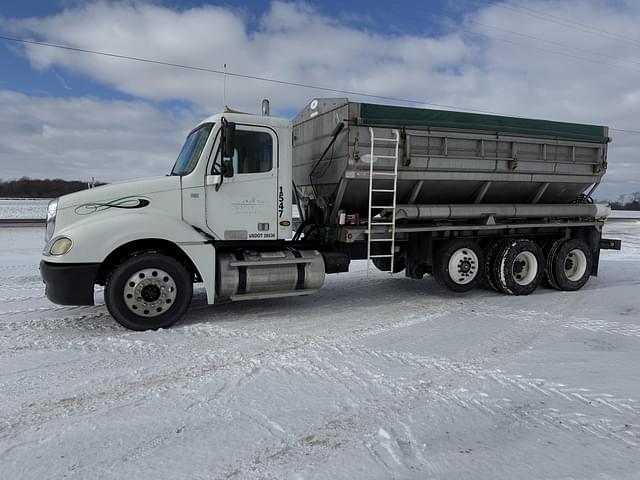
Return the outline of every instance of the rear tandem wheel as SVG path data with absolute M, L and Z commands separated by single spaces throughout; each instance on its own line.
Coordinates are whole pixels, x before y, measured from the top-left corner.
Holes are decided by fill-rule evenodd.
M 493 274 L 498 286 L 502 292 L 511 295 L 527 295 L 535 291 L 542 281 L 544 270 L 544 255 L 540 246 L 532 240 L 526 239 L 515 239 L 503 243 L 502 247 L 495 257 L 493 268 Z
M 434 274 L 438 282 L 450 290 L 456 292 L 465 292 L 474 288 L 483 276 L 484 262 L 484 255 L 481 249 L 477 243 L 471 240 L 460 239 L 445 242 L 441 247 L 437 249 L 434 265 Z
M 593 263 L 593 258 L 592 253 L 588 246 L 584 241 L 576 238 L 556 241 L 547 258 L 545 274 L 549 282 L 554 288 L 565 291 L 574 291 L 583 287 L 588 280 L 591 274 Z

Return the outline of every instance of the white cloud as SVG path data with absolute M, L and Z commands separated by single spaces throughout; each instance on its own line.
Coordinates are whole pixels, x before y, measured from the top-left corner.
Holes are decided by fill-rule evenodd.
M 156 4 L 134 3 L 94 3 L 73 7 L 50 17 L 6 21 L 6 25 L 16 33 L 72 46 L 220 69 L 225 62 L 231 71 L 397 97 L 427 99 L 438 103 L 526 116 L 608 125 L 640 130 L 640 61 L 635 55 L 637 46 L 548 21 L 533 12 L 515 9 L 503 4 L 492 4 L 469 13 L 462 25 L 451 24 L 450 33 L 436 37 L 381 33 L 370 20 L 358 23 L 367 29 L 322 15 L 305 3 L 274 2 L 266 14 L 257 20 L 258 29 L 249 31 L 250 14 L 229 8 L 206 6 L 176 11 Z M 23 51 L 35 68 L 78 72 L 127 94 L 151 101 L 178 99 L 190 101 L 198 112 L 219 110 L 223 105 L 221 76 L 33 46 L 29 46 Z M 608 3 L 597 1 L 570 0 L 526 2 L 526 7 L 629 37 L 637 35 L 640 13 L 638 2 Z M 227 103 L 239 109 L 257 111 L 261 97 L 271 97 L 275 111 L 296 111 L 321 92 L 234 78 L 227 79 Z M 610 168 L 599 196 L 616 197 L 618 193 L 640 190 L 640 161 L 636 161 L 640 135 L 614 132 L 609 157 Z M 429 7 L 419 3 L 412 7 L 414 17 L 427 16 Z M 541 50 L 548 50 L 594 59 L 594 63 Z M 149 105 L 133 102 L 135 108 L 154 110 Z M 559 44 L 569 45 L 592 53 L 566 48 Z M 167 120 L 159 117 L 158 122 L 168 129 Z M 531 37 L 515 35 L 504 30 L 516 31 Z M 91 152 L 91 143 L 80 143 Z M 508 42 L 530 44 L 533 48 Z M 601 61 L 622 67 L 603 65 Z
M 435 95 L 447 74 L 439 73 L 458 64 L 475 51 L 456 34 L 439 38 L 376 35 L 363 30 L 356 30 L 317 13 L 308 5 L 276 2 L 259 21 L 260 29 L 254 33 L 247 30 L 247 19 L 239 12 L 219 7 L 207 6 L 177 12 L 154 4 L 124 3 L 105 3 L 89 4 L 48 17 L 7 22 L 16 33 L 33 35 L 51 42 L 89 49 L 164 60 L 168 62 L 222 69 L 225 62 L 231 71 L 275 78 L 292 78 L 299 82 L 326 85 L 352 90 L 372 89 L 379 93 L 389 94 L 400 91 L 415 92 L 428 81 Z M 211 109 L 222 107 L 222 77 L 210 74 L 28 45 L 25 53 L 35 68 L 64 67 L 87 75 L 126 93 L 152 100 L 185 99 Z M 261 94 L 268 94 L 281 109 L 302 107 L 314 93 L 304 89 L 295 89 L 231 78 L 227 81 L 228 99 L 241 108 L 257 108 Z
M 196 120 L 189 112 L 168 113 L 159 111 L 146 102 L 106 101 L 88 98 L 66 99 L 29 96 L 14 92 L 0 90 L 0 131 L 4 132 L 0 141 L 1 176 L 5 179 L 27 176 L 42 178 L 52 177 L 89 180 L 92 176 L 101 181 L 112 181 L 126 178 L 164 174 L 169 172 L 185 135 Z

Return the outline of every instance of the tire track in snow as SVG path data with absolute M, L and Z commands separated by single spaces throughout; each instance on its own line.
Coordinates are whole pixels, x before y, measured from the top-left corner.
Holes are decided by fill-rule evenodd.
M 632 423 L 622 423 L 600 416 L 600 411 L 594 411 L 589 415 L 579 412 L 560 415 L 557 410 L 549 408 L 539 411 L 527 412 L 510 400 L 502 398 L 494 398 L 483 392 L 476 394 L 450 392 L 449 388 L 427 382 L 392 379 L 367 364 L 367 359 L 399 360 L 403 365 L 435 370 L 447 374 L 454 372 L 482 379 L 489 378 L 499 384 L 503 390 L 525 392 L 527 403 L 531 397 L 540 396 L 544 398 L 555 396 L 564 403 L 575 401 L 616 414 L 631 415 L 636 421 L 640 412 L 640 405 L 632 399 L 621 399 L 605 393 L 595 393 L 583 388 L 576 389 L 537 378 L 530 378 L 518 375 L 508 375 L 498 371 L 488 371 L 442 358 L 431 359 L 393 352 L 378 352 L 366 349 L 351 348 L 342 350 L 343 354 L 357 357 L 347 362 L 341 357 L 339 365 L 347 364 L 351 367 L 358 365 L 367 365 L 365 369 L 353 371 L 349 368 L 336 371 L 327 360 L 320 362 L 316 359 L 315 365 L 310 368 L 306 365 L 297 364 L 293 373 L 307 377 L 316 376 L 344 385 L 345 381 L 358 385 L 362 379 L 365 384 L 383 387 L 371 393 L 375 397 L 382 395 L 426 399 L 438 403 L 441 407 L 454 410 L 460 408 L 476 411 L 480 414 L 493 418 L 497 416 L 529 421 L 547 427 L 555 428 L 623 442 L 627 445 L 637 447 L 640 441 L 640 426 Z M 337 351 L 328 348 L 325 358 L 338 358 Z M 361 390 L 354 398 L 359 399 L 366 397 Z
M 366 358 L 394 360 L 401 359 L 403 364 L 426 367 L 445 373 L 456 372 L 481 377 L 485 372 L 472 367 L 445 359 L 429 359 L 390 352 L 379 352 L 363 349 L 346 348 L 341 353 L 347 356 L 355 354 L 357 358 L 347 361 L 342 358 L 336 360 L 341 369 L 333 368 L 332 358 L 338 358 L 338 351 L 327 349 L 325 355 L 317 356 L 310 365 L 297 363 L 287 374 L 303 376 L 305 383 L 315 376 L 323 380 L 333 380 L 333 385 L 345 384 L 360 385 L 363 379 L 365 384 L 385 387 L 367 392 L 362 389 L 350 393 L 359 401 L 359 411 L 373 410 L 366 416 L 392 419 L 395 405 L 392 399 L 398 397 L 431 402 L 430 411 L 434 411 L 435 405 L 451 410 L 453 416 L 459 408 L 476 412 L 493 420 L 499 417 L 520 423 L 531 424 L 592 436 L 600 440 L 607 439 L 616 442 L 622 442 L 631 447 L 637 447 L 640 436 L 640 429 L 635 425 L 617 422 L 600 416 L 588 415 L 579 412 L 560 414 L 558 410 L 550 408 L 531 410 L 509 399 L 495 398 L 482 392 L 478 395 L 465 392 L 450 392 L 447 387 L 429 385 L 391 378 L 378 381 L 381 373 L 366 363 Z M 376 462 L 390 472 L 396 467 L 406 467 L 409 463 L 401 451 L 402 442 L 396 436 L 387 434 L 381 442 L 367 441 L 365 445 Z M 524 376 L 500 374 L 494 375 L 504 389 L 521 391 L 546 397 L 551 393 Z M 618 406 L 607 401 L 600 405 L 620 413 Z M 418 447 L 412 457 L 420 461 L 421 452 Z M 352 371 L 354 365 L 368 365 L 363 369 Z M 295 451 L 287 444 L 287 455 L 293 455 Z M 594 398 L 606 397 L 606 394 L 592 394 Z M 567 387 L 559 397 L 571 393 Z M 363 429 L 370 428 L 371 424 L 365 423 Z M 409 440 L 408 445 L 416 445 L 415 441 Z M 343 393 L 338 392 L 341 398 L 345 398 Z M 258 470 L 266 474 L 269 470 Z M 379 400 L 371 404 L 373 398 Z
M 260 368 L 268 368 L 271 361 L 279 370 L 289 376 L 296 374 L 295 357 L 325 344 L 328 355 L 344 356 L 353 353 L 358 363 L 362 363 L 363 357 L 368 356 L 373 359 L 386 357 L 388 362 L 401 361 L 406 365 L 412 365 L 416 368 L 429 368 L 446 373 L 459 373 L 475 376 L 482 375 L 482 370 L 477 367 L 444 359 L 417 359 L 393 352 L 379 353 L 334 342 L 338 339 L 349 343 L 373 335 L 377 335 L 401 328 L 431 321 L 456 312 L 449 308 L 444 311 L 426 315 L 422 314 L 408 315 L 397 321 L 388 321 L 355 329 L 345 334 L 340 332 L 335 335 L 310 337 L 294 336 L 287 338 L 276 332 L 264 333 L 256 337 L 257 330 L 241 331 L 231 329 L 219 328 L 214 331 L 212 336 L 232 338 L 251 338 L 268 344 L 277 340 L 282 342 L 275 351 L 268 349 L 258 353 Z M 321 361 L 319 365 L 312 365 L 301 370 L 309 377 L 315 376 L 325 382 L 335 381 L 334 375 L 340 375 L 341 381 L 345 389 L 351 388 L 350 397 L 362 396 L 365 386 L 368 390 L 373 384 L 376 395 L 390 395 L 404 392 L 419 395 L 432 391 L 428 383 L 407 384 L 403 381 L 380 377 L 374 368 L 364 372 L 350 364 L 341 375 L 342 364 L 338 362 L 330 365 Z M 436 395 L 444 405 L 453 408 L 472 408 L 485 415 L 497 415 L 502 409 L 483 399 L 465 400 L 463 395 Z M 554 393 L 550 386 L 546 391 L 536 383 L 536 388 L 524 385 L 522 379 L 516 380 L 511 377 L 500 377 L 510 383 L 507 387 L 546 396 L 542 391 Z M 250 367 L 250 363 L 240 360 L 234 364 L 221 366 L 222 370 L 228 368 L 227 373 L 231 375 Z M 139 451 L 139 456 L 144 456 L 146 451 L 152 451 L 163 446 L 163 441 L 154 440 L 149 447 Z M 82 405 L 69 402 L 70 408 L 65 411 L 76 414 L 87 410 Z M 281 354 L 292 355 L 288 360 L 294 359 L 294 366 L 289 365 L 282 367 L 282 357 L 278 357 L 278 348 Z M 571 397 L 567 391 L 558 389 L 557 396 L 566 400 Z M 590 424 L 586 424 L 583 432 L 600 431 Z M 174 382 L 162 374 L 162 380 L 168 380 L 170 385 L 180 385 L 181 379 Z M 546 422 L 550 425 L 551 421 L 540 415 L 534 418 L 539 422 Z M 194 378 L 207 373 L 203 370 L 192 370 Z M 613 429 L 619 427 L 607 423 L 599 429 Z M 163 388 L 156 390 L 152 387 L 147 392 L 162 392 Z M 121 398 L 130 398 L 130 392 L 126 392 Z M 546 414 L 554 419 L 553 412 Z M 112 400 L 119 401 L 117 394 Z M 167 443 L 174 437 L 168 436 Z M 266 367 L 260 361 L 268 362 Z
M 557 326 L 565 328 L 571 328 L 588 331 L 633 337 L 640 337 L 640 325 L 618 322 L 610 320 L 600 320 L 583 317 L 569 316 L 560 316 L 552 312 L 521 309 L 515 311 L 509 311 L 498 307 L 496 313 L 475 312 L 480 316 L 488 317 L 492 318 L 499 315 L 500 317 L 518 322 L 522 322 L 533 323 L 545 328 L 549 326 Z
M 360 358 L 351 365 L 366 364 L 367 357 L 400 362 L 415 369 L 432 369 L 445 373 L 457 373 L 481 379 L 490 379 L 504 389 L 524 392 L 528 399 L 532 396 L 553 397 L 565 404 L 573 402 L 580 403 L 593 408 L 592 413 L 597 414 L 604 409 L 604 414 L 631 415 L 632 422 L 618 423 L 607 418 L 591 416 L 578 412 L 571 414 L 574 418 L 568 423 L 580 427 L 580 431 L 593 435 L 596 431 L 622 441 L 631 446 L 638 446 L 640 442 L 640 426 L 634 423 L 640 423 L 640 403 L 634 399 L 622 398 L 606 393 L 594 392 L 585 388 L 576 388 L 543 379 L 516 375 L 509 375 L 497 370 L 482 370 L 472 365 L 468 365 L 442 358 L 432 359 L 398 352 L 377 352 L 366 349 L 352 349 L 348 352 Z M 395 392 L 399 394 L 419 394 L 426 391 L 437 398 L 446 406 L 457 406 L 467 409 L 474 409 L 485 415 L 495 416 L 503 413 L 510 404 L 501 399 L 492 399 L 488 396 L 473 397 L 465 400 L 466 394 L 459 395 L 434 387 L 429 383 L 411 383 L 399 382 L 386 378 L 378 384 L 386 385 L 388 394 Z M 567 425 L 560 419 L 555 419 L 555 412 L 551 409 L 543 414 L 531 416 L 531 420 L 538 423 L 566 429 Z M 369 372 L 368 384 L 372 384 L 379 378 L 380 372 L 374 375 Z M 319 367 L 320 372 L 326 371 L 325 367 Z
M 52 305 L 47 306 L 26 308 L 11 310 L 0 311 L 0 316 L 15 315 L 19 315 L 31 313 L 54 312 L 74 312 L 78 311 L 95 309 L 97 307 L 94 305 L 88 306 L 72 306 Z
M 22 275 L 2 276 L 0 283 L 0 288 L 4 288 L 6 286 L 10 286 L 16 283 L 25 284 L 42 284 L 42 280 L 39 274 L 28 274 L 26 275 Z
M 488 395 L 479 398 L 466 394 L 462 395 L 446 394 L 442 396 L 447 400 L 446 405 L 456 404 L 464 409 L 476 411 L 492 420 L 498 415 L 524 425 L 533 424 L 543 427 L 548 427 L 572 433 L 580 433 L 595 437 L 600 440 L 611 440 L 624 443 L 630 447 L 640 447 L 640 424 L 615 421 L 608 418 L 580 412 L 563 412 L 559 409 L 550 407 L 540 408 L 531 407 L 530 401 L 516 401 L 505 398 L 492 398 Z
M 486 369 L 478 365 L 453 361 L 447 358 L 436 358 L 424 357 L 404 352 L 378 352 L 367 350 L 362 350 L 362 355 L 374 356 L 392 361 L 399 361 L 415 370 L 424 369 L 433 369 L 441 371 L 458 373 L 482 380 L 488 379 L 503 388 L 514 389 L 528 393 L 535 393 L 544 397 L 553 397 L 564 402 L 573 402 L 582 403 L 591 407 L 607 409 L 619 413 L 629 413 L 640 416 L 640 402 L 634 399 L 621 397 L 580 387 L 574 387 L 542 378 L 531 377 L 515 374 L 507 374 L 498 369 Z
M 387 394 L 401 390 L 417 392 L 425 390 L 425 384 L 421 383 L 409 388 L 373 370 L 358 371 L 359 365 L 367 365 L 367 361 L 383 359 L 387 362 L 398 362 L 415 370 L 432 369 L 447 373 L 454 372 L 481 378 L 489 378 L 503 387 L 515 388 L 521 391 L 560 398 L 564 401 L 579 401 L 588 405 L 611 409 L 619 413 L 626 411 L 638 414 L 638 403 L 631 399 L 620 399 L 605 393 L 593 393 L 586 389 L 575 389 L 543 379 L 523 377 L 518 375 L 507 375 L 499 371 L 482 371 L 478 367 L 451 361 L 444 358 L 425 358 L 405 353 L 389 352 L 377 352 L 373 350 L 346 345 L 327 344 L 325 339 L 321 337 L 312 339 L 303 338 L 296 344 L 289 344 L 280 350 L 280 357 L 276 351 L 265 350 L 256 355 L 257 363 L 263 368 L 270 368 L 276 371 L 285 371 L 289 376 L 302 372 L 308 376 L 313 376 L 328 382 L 339 380 L 342 385 L 356 385 L 369 388 L 373 385 L 379 393 Z M 391 328 L 427 321 L 434 317 L 426 318 L 422 317 L 396 322 L 391 326 L 365 328 L 346 338 L 341 336 L 342 340 L 352 341 L 369 335 L 376 335 Z M 356 357 L 358 366 L 351 362 L 347 365 L 335 364 L 316 356 L 315 363 L 304 359 L 296 361 L 295 357 L 310 349 L 325 351 L 325 357 L 333 356 L 343 359 L 347 356 Z M 182 368 L 180 377 L 187 378 L 200 377 L 208 367 L 201 368 L 185 372 Z M 276 340 L 283 341 L 282 335 L 273 333 L 257 339 L 268 344 Z M 255 332 L 235 332 L 235 336 L 249 337 L 255 340 Z M 251 362 L 241 360 L 234 365 L 240 369 L 247 367 Z M 460 405 L 466 405 L 456 397 L 451 400 Z M 171 376 L 162 375 L 163 380 L 171 379 Z M 283 360 L 287 360 L 289 365 L 281 366 Z M 220 364 L 219 369 L 231 366 Z M 148 382 L 142 382 L 142 386 L 148 386 Z M 445 402 L 450 397 L 443 396 Z M 487 407 L 477 407 L 486 410 Z M 217 333 L 224 333 L 223 329 Z
M 32 300 L 38 300 L 43 299 L 46 297 L 43 295 L 36 295 L 38 296 L 30 295 L 22 295 L 24 296 L 19 296 L 0 298 L 0 304 L 5 303 L 11 303 L 22 302 Z
M 640 402 L 633 399 L 618 397 L 608 393 L 595 392 L 585 388 L 577 388 L 544 379 L 503 373 L 499 370 L 479 370 L 473 366 L 452 363 L 447 359 L 425 359 L 409 354 L 402 354 L 405 362 L 409 361 L 425 368 L 435 368 L 442 371 L 449 370 L 473 376 L 479 379 L 490 379 L 504 389 L 521 391 L 527 394 L 527 399 L 532 395 L 546 398 L 553 397 L 564 404 L 576 402 L 591 407 L 588 411 L 598 414 L 602 411 L 619 416 L 630 416 L 631 422 L 619 423 L 604 417 L 587 416 L 579 411 L 569 414 L 571 421 L 563 424 L 553 408 L 544 414 L 531 416 L 532 420 L 538 423 L 545 423 L 560 428 L 567 428 L 567 423 L 580 427 L 581 431 L 594 435 L 598 432 L 625 442 L 629 446 L 640 446 Z M 436 393 L 447 403 L 457 404 L 465 408 L 474 408 L 484 414 L 495 415 L 499 413 L 494 409 L 503 410 L 507 407 L 504 399 L 490 399 L 486 393 L 466 402 L 463 396 L 448 393 L 442 394 Z
M 382 375 L 374 369 L 360 371 L 354 363 L 348 361 L 346 365 L 333 363 L 330 358 L 338 354 L 344 355 L 352 352 L 338 350 L 334 347 L 325 349 L 315 343 L 310 345 L 315 349 L 310 356 L 299 358 L 297 350 L 289 348 L 283 349 L 279 358 L 271 356 L 259 361 L 260 355 L 253 362 L 239 362 L 237 366 L 246 367 L 252 371 L 259 371 L 263 373 L 279 375 L 285 378 L 302 377 L 307 381 L 312 380 L 334 385 L 363 409 L 368 403 L 371 408 L 380 408 L 379 401 L 380 397 L 397 398 L 397 393 L 402 392 L 401 385 Z M 195 429 L 191 427 L 183 432 L 179 437 L 171 430 L 155 435 L 149 440 L 140 443 L 122 457 L 127 461 L 139 459 L 175 441 L 186 441 L 210 430 L 212 422 L 207 422 Z M 224 395 L 218 394 L 207 403 L 206 411 L 223 411 L 230 404 L 237 408 L 242 408 L 235 404 L 236 399 L 227 389 Z M 316 430 L 299 435 L 305 449 L 328 442 Z M 276 458 L 286 454 L 278 448 L 274 451 L 270 451 L 260 455 L 260 458 Z M 194 373 L 180 369 L 180 378 L 189 377 Z M 216 372 L 219 376 L 228 373 L 222 368 Z M 172 377 L 165 375 L 163 378 L 173 385 Z M 279 443 L 285 432 L 275 436 Z M 342 444 L 346 442 L 346 437 L 337 443 Z M 193 375 L 201 378 L 201 371 Z M 164 386 L 170 390 L 176 386 Z M 363 421 L 362 429 L 366 427 L 366 421 Z M 148 391 L 150 395 L 154 393 L 153 389 Z M 252 416 L 256 416 L 255 411 Z
M 484 371 L 473 366 L 443 358 L 427 358 L 404 353 L 378 351 L 346 345 L 325 345 L 306 342 L 296 348 L 290 345 L 280 351 L 280 356 L 268 351 L 261 360 L 260 356 L 249 362 L 240 356 L 234 367 L 277 373 L 286 378 L 301 376 L 306 383 L 314 378 L 321 382 L 335 385 L 344 390 L 339 396 L 357 401 L 360 409 L 369 408 L 372 412 L 384 417 L 392 414 L 395 398 L 409 396 L 435 402 L 444 408 L 453 409 L 461 408 L 474 410 L 485 416 L 513 416 L 527 419 L 538 424 L 576 431 L 576 426 L 567 421 L 563 422 L 552 410 L 535 414 L 504 413 L 513 408 L 511 402 L 498 399 L 478 398 L 468 398 L 467 394 L 452 393 L 441 387 L 434 388 L 430 383 L 410 378 L 395 378 L 389 375 L 386 368 L 380 369 L 374 361 L 382 361 L 383 366 L 394 363 L 420 370 L 430 370 L 448 374 L 453 373 L 482 378 L 490 378 L 509 391 L 514 389 L 545 396 L 554 393 L 552 388 L 562 387 L 558 396 L 566 401 L 572 393 L 567 386 L 553 385 L 544 385 L 545 380 L 535 379 L 535 388 L 529 378 L 516 375 L 507 375 L 499 371 Z M 163 374 L 161 388 L 150 378 L 141 379 L 141 387 L 148 395 L 174 388 L 189 378 L 206 380 L 206 368 L 218 375 L 234 373 L 233 365 L 220 365 L 216 368 L 209 365 L 202 368 L 187 370 L 180 368 L 178 376 Z M 157 436 L 135 447 L 129 454 L 130 458 L 138 459 L 174 441 L 198 435 L 199 429 L 190 429 L 178 437 L 170 432 L 163 436 Z M 579 418 L 580 431 L 584 433 L 604 435 L 611 433 L 607 438 L 618 436 L 630 445 L 629 434 L 620 437 L 620 426 L 609 420 L 603 419 L 596 420 Z M 227 391 L 224 396 L 216 396 L 208 407 L 216 410 L 235 400 Z M 275 457 L 293 455 L 296 450 L 290 448 Z M 582 398 L 589 394 L 580 388 Z M 309 354 L 300 359 L 301 350 Z M 366 421 L 361 428 L 368 428 Z M 305 351 L 311 346 L 312 352 Z M 132 395 L 124 395 L 130 400 Z
M 398 361 L 413 369 L 434 369 L 446 372 L 453 372 L 476 377 L 480 379 L 489 378 L 503 387 L 508 385 L 512 388 L 529 393 L 533 392 L 544 397 L 554 397 L 560 400 L 569 402 L 578 401 L 590 406 L 604 408 L 618 413 L 627 412 L 636 415 L 640 414 L 640 403 L 633 399 L 616 397 L 608 393 L 593 392 L 583 388 L 575 388 L 545 379 L 528 377 L 519 375 L 508 375 L 499 370 L 488 370 L 477 364 L 454 362 L 445 358 L 425 358 L 406 353 L 390 352 L 377 353 L 370 349 L 358 348 L 341 344 L 340 349 L 336 349 L 335 353 L 343 358 L 346 347 L 350 353 L 364 357 L 385 358 L 390 361 Z M 417 324 L 436 319 L 451 312 L 433 313 L 429 316 L 420 316 L 376 326 L 366 327 L 346 335 L 338 335 L 344 343 L 351 343 L 368 336 L 387 332 L 394 329 Z M 324 344 L 335 349 L 335 345 L 330 342 L 324 337 L 317 337 L 312 340 L 318 345 Z
M 590 331 L 592 332 L 613 334 L 632 337 L 640 337 L 640 325 L 627 324 L 613 321 L 606 321 L 590 319 L 571 318 L 569 324 L 563 325 L 563 327 L 572 328 Z
M 87 311 L 85 313 L 81 313 L 74 315 L 67 314 L 59 317 L 48 317 L 34 318 L 10 319 L 6 321 L 0 321 L 0 331 L 24 332 L 33 338 L 34 331 L 43 331 L 47 330 L 54 331 L 59 331 L 68 328 L 77 327 L 78 323 L 105 318 L 110 316 L 106 310 L 97 310 L 96 307 L 76 307 L 79 312 Z M 108 331 L 118 330 L 117 325 L 109 325 Z M 56 343 L 54 339 L 52 344 Z
M 296 345 L 281 345 L 273 349 L 265 349 L 256 353 L 251 358 L 239 353 L 214 356 L 200 355 L 192 357 L 193 365 L 180 365 L 171 370 L 144 376 L 138 379 L 122 383 L 112 383 L 100 389 L 57 400 L 52 400 L 31 404 L 16 415 L 0 417 L 0 433 L 43 423 L 62 416 L 77 415 L 93 411 L 98 407 L 133 398 L 139 398 L 160 393 L 194 382 L 206 381 L 213 374 L 232 373 L 256 366 L 268 361 L 277 361 L 282 356 L 289 356 L 292 351 L 307 347 L 307 342 L 300 342 Z M 265 341 L 265 345 L 274 346 Z M 99 313 L 101 317 L 107 313 Z
M 39 290 L 44 293 L 44 284 L 22 285 L 0 285 L 0 290 L 5 291 L 7 290 L 12 291 L 28 291 Z

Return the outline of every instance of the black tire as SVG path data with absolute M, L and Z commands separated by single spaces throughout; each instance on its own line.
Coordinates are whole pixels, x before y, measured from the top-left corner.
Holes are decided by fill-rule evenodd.
M 591 274 L 593 263 L 593 258 L 591 250 L 584 241 L 577 239 L 568 239 L 559 246 L 556 251 L 553 260 L 553 277 L 559 290 L 568 291 L 575 291 L 583 287 L 589 279 Z
M 499 253 L 509 240 L 499 239 L 490 242 L 485 250 L 484 273 L 484 281 L 487 287 L 497 292 L 502 292 L 497 279 L 497 274 L 496 259 Z
M 548 248 L 545 249 L 545 271 L 543 279 L 543 285 L 549 288 L 559 289 L 554 273 L 554 260 L 556 256 L 558 250 L 561 246 L 567 239 L 558 239 L 548 244 Z
M 105 302 L 110 313 L 117 322 L 129 329 L 139 331 L 166 328 L 180 320 L 189 306 L 193 292 L 192 276 L 180 262 L 169 256 L 154 252 L 152 253 L 142 253 L 128 258 L 115 268 L 107 281 L 104 292 Z
M 503 292 L 510 295 L 527 295 L 533 292 L 540 285 L 544 272 L 544 256 L 542 250 L 539 245 L 532 241 L 527 239 L 517 239 L 506 243 L 498 254 L 496 261 L 496 277 L 498 284 Z
M 461 239 L 446 242 L 439 248 L 436 251 L 434 270 L 434 275 L 439 283 L 450 290 L 456 292 L 465 292 L 471 290 L 480 282 L 483 277 L 484 263 L 484 255 L 481 249 L 476 242 L 468 240 Z
M 379 270 L 385 272 L 389 272 L 391 269 L 391 258 L 373 258 L 372 261 L 375 267 Z M 403 257 L 399 256 L 395 257 L 394 255 L 394 265 L 393 272 L 394 274 L 402 272 L 405 268 L 405 261 Z

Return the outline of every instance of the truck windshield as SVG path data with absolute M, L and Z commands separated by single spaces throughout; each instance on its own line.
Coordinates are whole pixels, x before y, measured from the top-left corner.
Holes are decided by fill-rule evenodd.
M 179 154 L 175 164 L 172 170 L 171 175 L 181 176 L 189 174 L 195 167 L 213 127 L 214 123 L 209 123 L 201 126 L 191 132 L 188 136 Z

